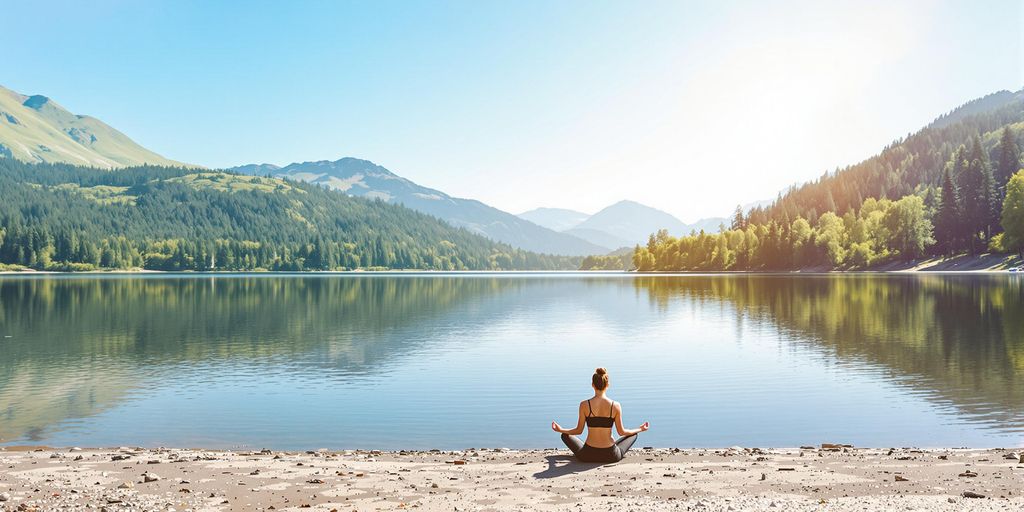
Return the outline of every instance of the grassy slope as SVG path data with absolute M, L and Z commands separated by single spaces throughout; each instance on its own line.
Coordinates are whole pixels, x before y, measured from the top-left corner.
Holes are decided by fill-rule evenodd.
M 282 179 L 251 176 L 236 175 L 217 172 L 201 172 L 167 179 L 167 182 L 187 184 L 197 189 L 207 188 L 221 192 L 255 191 L 266 192 L 286 192 L 306 193 L 306 191 L 292 186 Z
M 51 100 L 41 97 L 28 97 L 7 89 L 0 87 L 0 146 L 0 154 L 29 162 L 67 163 L 108 169 L 133 165 L 146 164 L 180 166 L 184 164 L 163 157 L 138 145 L 125 135 L 95 118 L 73 114 Z

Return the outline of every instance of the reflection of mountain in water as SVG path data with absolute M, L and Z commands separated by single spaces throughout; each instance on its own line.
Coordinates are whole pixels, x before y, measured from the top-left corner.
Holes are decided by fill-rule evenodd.
M 958 275 L 698 276 L 674 277 L 643 277 L 635 280 L 636 289 L 646 291 L 653 303 L 662 308 L 671 308 L 671 300 L 681 298 L 702 301 L 730 301 L 742 315 L 769 320 L 781 329 L 799 333 L 832 350 L 839 360 L 859 360 L 882 365 L 895 373 L 896 380 L 926 393 L 932 399 L 950 404 L 977 420 L 1024 430 L 1024 281 L 1005 275 Z
M 476 315 L 473 300 L 518 287 L 522 282 L 515 279 L 406 277 L 198 277 L 174 278 L 81 278 L 5 279 L 0 282 L 0 331 L 13 337 L 0 341 L 0 441 L 23 437 L 34 440 L 45 427 L 59 421 L 96 414 L 126 398 L 134 389 L 151 387 L 154 380 L 173 379 L 180 368 L 193 365 L 293 363 L 293 371 L 329 371 L 354 374 L 365 373 L 393 358 L 411 354 L 423 338 L 388 335 L 398 329 L 412 329 L 430 322 L 445 322 L 450 315 Z
M 324 386 L 384 376 L 415 358 L 473 348 L 474 334 L 504 323 L 513 336 L 539 336 L 521 329 L 564 329 L 563 334 L 588 330 L 614 337 L 642 331 L 638 313 L 646 296 L 662 318 L 671 318 L 680 299 L 697 305 L 687 311 L 736 315 L 737 325 L 774 325 L 784 334 L 777 339 L 826 351 L 840 361 L 885 369 L 887 377 L 943 405 L 952 404 L 969 419 L 1007 431 L 1024 426 L 1024 284 L 1001 276 L 959 275 L 705 276 L 416 276 L 196 276 L 3 278 L 0 282 L 0 334 L 13 337 L 0 339 L 0 440 L 46 441 L 57 425 L 66 426 L 175 383 L 204 387 L 211 375 L 244 373 L 262 382 L 294 376 L 304 383 Z

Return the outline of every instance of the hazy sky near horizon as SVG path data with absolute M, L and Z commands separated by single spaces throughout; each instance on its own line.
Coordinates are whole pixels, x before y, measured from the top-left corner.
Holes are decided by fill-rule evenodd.
M 112 1 L 7 3 L 0 44 L 5 50 L 0 84 L 24 94 L 45 94 L 75 113 L 94 115 L 166 157 L 212 167 L 359 157 L 371 160 L 421 184 L 517 213 L 540 206 L 572 208 L 590 213 L 621 199 L 631 199 L 668 211 L 686 221 L 730 213 L 735 204 L 774 198 L 779 190 L 873 155 L 886 144 L 974 97 L 1024 86 L 1024 0 L 962 1 L 605 2 L 601 1 L 300 2 Z

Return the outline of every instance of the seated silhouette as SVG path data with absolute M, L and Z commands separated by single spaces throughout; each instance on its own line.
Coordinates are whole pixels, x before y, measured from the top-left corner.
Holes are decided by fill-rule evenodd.
M 606 368 L 597 368 L 592 378 L 593 397 L 580 403 L 578 410 L 578 423 L 574 429 L 563 429 L 556 421 L 551 423 L 552 430 L 561 433 L 562 440 L 579 461 L 605 463 L 620 461 L 636 440 L 639 433 L 649 429 L 649 423 L 645 422 L 636 429 L 624 429 L 622 422 L 622 406 L 605 395 L 610 382 Z M 611 432 L 613 424 L 621 437 L 613 440 Z M 587 428 L 586 442 L 582 441 L 577 436 L 583 433 L 585 424 Z

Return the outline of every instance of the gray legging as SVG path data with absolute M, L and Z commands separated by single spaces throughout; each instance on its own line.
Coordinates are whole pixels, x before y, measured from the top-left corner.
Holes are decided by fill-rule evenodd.
M 612 446 L 605 448 L 597 448 L 585 444 L 579 437 L 562 433 L 561 439 L 577 458 L 579 460 L 583 462 L 617 462 L 623 458 L 625 454 L 635 442 L 637 438 L 637 434 L 622 437 L 616 440 Z

